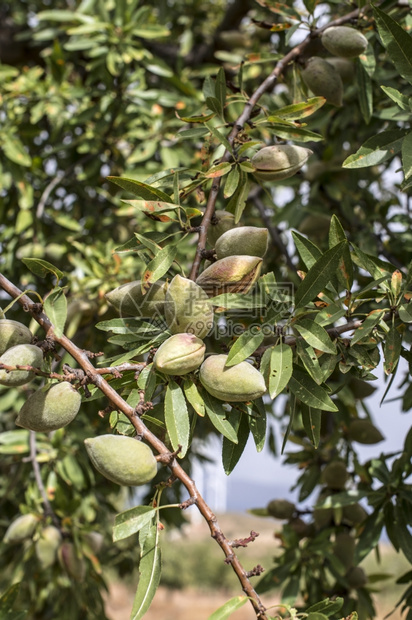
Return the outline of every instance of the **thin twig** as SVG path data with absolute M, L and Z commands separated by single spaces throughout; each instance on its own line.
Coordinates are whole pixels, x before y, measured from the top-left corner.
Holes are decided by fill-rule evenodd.
M 44 511 L 45 515 L 51 517 L 55 526 L 60 530 L 60 524 L 58 519 L 52 508 L 45 489 L 41 475 L 40 468 L 39 464 L 37 460 L 37 456 L 36 433 L 33 431 L 29 431 L 30 460 L 32 465 L 33 470 L 37 486 L 42 497 L 44 505 Z

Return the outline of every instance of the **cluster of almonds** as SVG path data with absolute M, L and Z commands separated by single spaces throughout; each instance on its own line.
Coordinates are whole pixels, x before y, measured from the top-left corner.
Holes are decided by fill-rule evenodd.
M 227 355 L 211 355 L 205 359 L 206 347 L 204 340 L 213 327 L 214 310 L 209 298 L 225 293 L 247 293 L 258 278 L 268 242 L 268 229 L 247 226 L 231 228 L 234 219 L 230 213 L 219 214 L 211 236 L 217 260 L 208 266 L 194 282 L 179 275 L 174 276 L 169 285 L 153 285 L 147 293 L 147 300 L 143 294 L 140 280 L 121 286 L 106 295 L 108 301 L 122 313 L 139 309 L 140 313 L 153 316 L 155 312 L 162 312 L 171 335 L 158 349 L 154 358 L 154 368 L 165 375 L 182 376 L 199 369 L 199 379 L 204 388 L 212 395 L 221 400 L 231 402 L 246 402 L 260 397 L 266 390 L 264 379 L 260 372 L 246 361 L 226 368 Z
M 325 97 L 330 104 L 338 107 L 342 106 L 343 84 L 352 80 L 354 69 L 351 60 L 365 52 L 368 42 L 364 35 L 358 31 L 348 26 L 333 26 L 326 29 L 323 33 L 321 39 L 323 45 L 335 58 L 311 57 L 302 73 L 303 80 L 307 86 L 315 95 Z

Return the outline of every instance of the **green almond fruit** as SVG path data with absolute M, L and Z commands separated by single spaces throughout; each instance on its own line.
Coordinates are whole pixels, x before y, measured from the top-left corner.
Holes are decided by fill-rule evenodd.
M 176 275 L 172 280 L 167 290 L 165 298 L 165 314 L 166 322 L 170 330 L 173 334 L 182 333 L 188 333 L 193 334 L 199 338 L 204 338 L 211 330 L 213 326 L 213 307 L 208 300 L 208 296 L 202 288 L 192 280 Z
M 14 320 L 2 319 L 0 321 L 0 356 L 7 350 L 14 346 L 22 344 L 30 344 L 33 336 L 30 330 L 23 324 Z
M 228 212 L 223 210 L 216 210 L 208 228 L 207 235 L 207 241 L 210 246 L 214 248 L 218 238 L 227 231 L 233 228 L 238 226 L 238 224 L 235 224 L 235 218 L 234 214 Z
M 24 366 L 28 365 L 38 368 L 42 367 L 43 355 L 41 349 L 36 346 L 28 344 L 21 344 L 12 347 L 0 356 L 0 362 L 6 365 L 15 366 L 21 365 Z M 31 371 L 25 370 L 7 371 L 0 368 L 0 384 L 10 387 L 14 387 L 23 385 L 29 382 L 35 377 L 35 373 Z
M 100 532 L 92 531 L 84 534 L 83 538 L 93 553 L 97 555 L 101 551 L 104 540 L 104 536 Z
M 348 84 L 353 82 L 355 75 L 355 67 L 353 61 L 349 59 L 336 56 L 332 58 L 324 58 L 328 63 L 333 66 L 335 70 L 339 73 L 343 84 Z
M 33 514 L 29 513 L 29 514 L 22 515 L 15 519 L 9 526 L 2 541 L 9 544 L 19 543 L 33 536 L 35 529 L 39 522 L 39 518 Z
M 251 401 L 260 397 L 266 392 L 266 388 L 264 379 L 261 373 L 249 363 L 245 361 L 230 367 L 225 367 L 228 356 L 220 354 L 218 355 L 212 355 L 205 360 L 200 369 L 199 378 L 204 388 L 213 396 L 221 400 L 228 402 L 244 402 Z
M 58 548 L 58 560 L 63 569 L 65 569 L 68 575 L 76 581 L 80 581 L 84 578 L 86 567 L 83 558 L 78 556 L 75 546 L 70 542 L 65 542 Z
M 350 568 L 346 575 L 346 579 L 349 584 L 351 588 L 356 589 L 360 588 L 366 585 L 368 581 L 367 575 L 366 574 L 362 567 L 358 566 L 354 566 Z
M 341 461 L 335 461 L 326 465 L 326 466 L 322 473 L 322 481 L 328 488 L 336 490 L 340 490 L 344 488 L 346 483 L 348 479 L 348 475 L 345 463 Z
M 33 393 L 26 401 L 22 407 L 16 419 L 16 424 L 26 429 L 38 432 L 49 432 L 64 427 L 74 420 L 80 408 L 81 402 L 81 394 L 66 381 L 58 384 L 54 384 L 50 389 L 40 389 Z
M 273 145 L 261 148 L 251 159 L 251 163 L 255 168 L 254 175 L 257 179 L 269 181 L 286 179 L 296 174 L 308 160 L 313 151 L 307 148 L 294 145 Z
M 205 269 L 197 278 L 196 283 L 206 292 L 209 297 L 213 297 L 223 293 L 247 293 L 256 281 L 259 276 L 262 264 L 262 258 L 253 256 L 239 255 L 232 255 L 217 261 Z
M 198 368 L 203 362 L 206 349 L 204 342 L 200 339 L 192 334 L 186 333 L 176 334 L 167 339 L 159 348 L 156 353 L 153 362 L 155 368 L 161 372 L 168 375 L 184 375 Z
M 95 468 L 104 476 L 108 479 L 120 485 L 129 486 L 138 486 L 143 485 L 151 481 L 155 476 L 157 472 L 157 462 L 150 448 L 145 444 L 131 437 L 119 435 L 112 435 L 108 434 L 84 440 L 85 445 L 90 459 Z
M 348 26 L 331 26 L 322 33 L 321 40 L 324 47 L 335 56 L 346 58 L 354 58 L 365 52 L 368 46 L 368 42 L 365 36 L 360 32 Z
M 270 515 L 277 519 L 290 519 L 296 511 L 296 507 L 294 503 L 284 499 L 276 499 L 270 501 L 267 506 L 267 510 Z
M 141 285 L 141 281 L 137 280 L 124 284 L 105 294 L 107 301 L 119 312 L 120 316 L 146 317 L 151 318 L 157 315 L 163 315 L 164 309 L 164 304 L 166 292 L 165 287 L 165 283 L 160 282 L 156 282 L 152 284 L 145 294 L 142 293 Z
M 37 558 L 42 569 L 46 569 L 53 565 L 57 558 L 57 554 L 62 538 L 60 531 L 55 527 L 50 525 L 44 528 L 39 539 L 37 541 L 35 545 L 35 550 Z
M 345 532 L 337 534 L 333 548 L 333 553 L 339 560 L 343 566 L 346 572 L 353 565 L 356 542 L 354 538 L 349 534 Z
M 364 508 L 358 503 L 346 506 L 343 507 L 342 512 L 343 521 L 350 525 L 357 525 L 363 522 L 367 518 L 368 514 Z
M 302 79 L 315 96 L 322 96 L 331 104 L 337 107 L 342 107 L 343 89 L 343 85 L 342 80 L 337 70 L 323 58 L 317 57 L 313 57 L 309 59 L 305 68 L 302 72 Z
M 381 433 L 369 420 L 363 419 L 356 419 L 351 422 L 348 428 L 347 433 L 349 439 L 365 445 L 371 445 L 379 443 L 385 439 Z
M 222 259 L 228 256 L 237 255 L 246 255 L 259 257 L 263 258 L 266 253 L 268 245 L 268 229 L 249 226 L 245 226 L 229 230 L 221 235 L 217 241 L 215 247 L 216 256 L 218 260 Z

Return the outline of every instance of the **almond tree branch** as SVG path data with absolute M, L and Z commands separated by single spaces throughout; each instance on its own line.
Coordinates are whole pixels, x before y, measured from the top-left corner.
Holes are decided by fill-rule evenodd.
M 226 137 L 232 147 L 238 134 L 243 129 L 246 123 L 250 120 L 253 109 L 264 93 L 274 86 L 279 77 L 290 63 L 298 59 L 313 38 L 319 37 L 326 28 L 343 24 L 348 22 L 360 16 L 365 9 L 357 9 L 344 16 L 330 22 L 321 28 L 315 29 L 299 44 L 290 50 L 283 58 L 279 60 L 271 73 L 259 86 L 245 104 L 243 111 L 235 122 L 230 134 Z M 196 254 L 189 277 L 190 279 L 195 280 L 198 274 L 202 257 L 202 252 L 206 246 L 207 231 L 212 219 L 220 188 L 221 178 L 217 178 L 213 182 L 209 195 L 204 215 L 200 226 L 201 230 L 199 236 Z M 232 155 L 227 149 L 221 158 L 220 163 L 226 162 L 230 161 Z
M 167 464 L 175 478 L 180 480 L 187 490 L 192 502 L 196 505 L 209 527 L 212 538 L 216 540 L 226 556 L 225 561 L 231 565 L 238 578 L 244 592 L 250 599 L 256 615 L 259 620 L 268 620 L 263 603 L 250 582 L 248 575 L 220 527 L 216 517 L 199 492 L 194 482 L 182 468 L 176 459 L 161 440 L 156 437 L 136 414 L 135 409 L 126 402 L 95 369 L 85 352 L 79 348 L 69 339 L 65 336 L 58 337 L 55 333 L 53 325 L 48 318 L 46 314 L 39 310 L 39 306 L 35 304 L 4 276 L 0 272 L 0 287 L 15 299 L 19 297 L 18 301 L 44 329 L 48 338 L 63 347 L 76 361 L 82 369 L 90 382 L 100 389 L 103 394 L 108 398 L 112 406 L 125 414 L 136 430 L 138 435 L 154 448 Z

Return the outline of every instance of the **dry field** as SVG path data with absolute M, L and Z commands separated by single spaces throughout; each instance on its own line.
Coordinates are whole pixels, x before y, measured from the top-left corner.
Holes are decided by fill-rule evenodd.
M 153 602 L 145 617 L 149 620 L 206 620 L 220 606 L 233 596 L 242 594 L 240 589 L 236 589 L 236 582 L 234 579 L 235 588 L 218 592 L 192 587 L 183 589 L 173 589 L 162 586 L 158 589 Z M 237 514 L 235 515 L 222 515 L 219 519 L 222 529 L 229 538 L 239 538 L 247 536 L 252 528 L 260 533 L 255 542 L 246 549 L 240 549 L 241 559 L 247 569 L 259 563 L 270 567 L 270 557 L 274 554 L 276 542 L 273 537 L 275 526 L 274 520 L 261 519 L 248 515 Z M 209 536 L 209 530 L 202 521 L 188 526 L 183 536 L 175 535 L 165 539 L 162 546 L 168 547 L 169 555 L 176 549 L 176 553 L 180 553 L 182 548 L 189 549 L 191 540 L 208 542 L 216 555 L 216 562 L 219 563 L 223 554 Z M 135 591 L 122 584 L 115 583 L 111 585 L 106 608 L 109 620 L 129 620 Z M 378 614 L 376 620 L 382 620 L 393 609 L 393 604 L 398 598 L 402 588 L 391 585 L 377 599 Z M 408 564 L 403 562 L 402 558 L 390 552 L 390 559 L 379 566 L 373 566 L 373 557 L 367 563 L 367 572 L 392 572 L 404 571 L 408 570 Z M 231 616 L 231 620 L 257 620 L 250 604 L 246 604 Z M 279 601 L 276 592 L 262 597 L 264 604 L 269 607 Z M 390 620 L 401 620 L 401 615 L 397 612 L 390 616 Z M 384 558 L 390 550 L 382 548 Z

